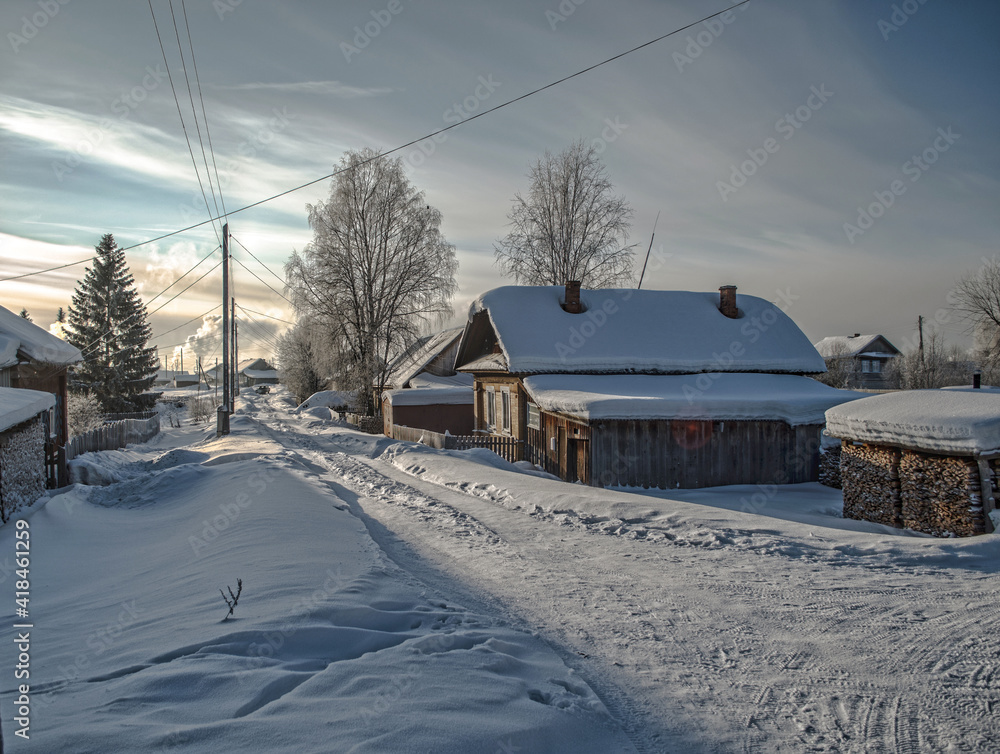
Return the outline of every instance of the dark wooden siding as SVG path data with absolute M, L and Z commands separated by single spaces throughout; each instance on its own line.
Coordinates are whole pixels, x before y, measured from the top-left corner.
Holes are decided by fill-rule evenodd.
M 737 484 L 783 484 L 818 480 L 818 454 L 821 425 L 792 427 L 780 421 L 752 421 L 620 420 L 594 422 L 590 428 L 591 462 L 589 483 L 600 487 L 619 486 L 674 488 L 691 488 Z

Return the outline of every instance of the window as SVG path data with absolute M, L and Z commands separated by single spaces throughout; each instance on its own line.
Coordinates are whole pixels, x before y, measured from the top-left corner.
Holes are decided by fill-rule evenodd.
M 862 373 L 868 373 L 872 372 L 870 360 L 866 359 L 861 359 Z
M 876 359 L 871 361 L 871 371 L 874 373 L 882 373 L 882 362 Z
M 487 429 L 492 432 L 496 426 L 495 392 L 493 387 L 488 387 L 484 397 L 486 406 L 485 407 L 486 421 Z
M 510 433 L 512 428 L 511 419 L 511 397 L 509 389 L 504 389 L 501 393 L 501 409 L 502 427 L 504 432 Z
M 538 406 L 530 402 L 527 405 L 527 427 L 531 429 L 540 430 L 541 426 L 540 412 Z

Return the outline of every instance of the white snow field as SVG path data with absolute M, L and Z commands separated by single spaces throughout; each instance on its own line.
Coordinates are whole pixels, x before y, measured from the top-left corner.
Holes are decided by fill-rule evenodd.
M 565 484 L 482 451 L 441 451 L 364 434 L 309 412 L 292 413 L 294 405 L 280 387 L 269 395 L 242 394 L 231 437 L 216 440 L 212 426 L 168 428 L 149 444 L 84 457 L 115 482 L 106 486 L 73 486 L 26 511 L 31 537 L 31 738 L 14 737 L 15 629 L 5 630 L 0 708 L 7 751 L 42 752 L 630 752 L 995 752 L 1000 741 L 1000 638 L 997 634 L 1000 536 L 941 540 L 840 518 L 841 493 L 814 484 L 665 491 L 612 491 Z M 13 603 L 15 529 L 0 527 L 0 576 Z M 245 585 L 232 619 L 219 592 L 240 579 Z

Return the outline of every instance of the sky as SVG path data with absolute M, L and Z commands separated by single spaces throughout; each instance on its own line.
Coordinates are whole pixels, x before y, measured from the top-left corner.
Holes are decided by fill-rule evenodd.
M 654 235 L 643 289 L 711 291 L 726 283 L 780 304 L 814 343 L 827 335 L 880 332 L 904 351 L 913 346 L 918 315 L 948 343 L 968 344 L 967 326 L 950 308 L 955 283 L 994 256 L 1000 223 L 1000 144 L 997 140 L 1000 10 L 994 3 L 928 1 L 823 3 L 755 0 L 478 119 L 466 119 L 729 7 L 728 2 L 571 0 L 450 3 L 412 0 L 342 3 L 172 0 L 157 0 L 147 3 L 9 0 L 0 7 L 0 274 L 4 279 L 88 258 L 104 233 L 113 233 L 126 254 L 151 316 L 155 344 L 165 354 L 214 323 L 203 319 L 222 297 L 219 270 L 166 303 L 219 261 L 218 252 L 163 295 L 156 296 L 219 246 L 218 223 L 143 243 L 219 215 L 205 176 L 218 177 L 234 243 L 234 294 L 241 309 L 241 355 L 271 355 L 274 334 L 295 318 L 280 281 L 287 258 L 311 242 L 306 206 L 327 199 L 332 171 L 347 150 L 391 150 L 456 122 L 462 125 L 400 151 L 411 182 L 443 213 L 442 234 L 457 248 L 459 288 L 450 325 L 463 323 L 470 301 L 506 280 L 495 266 L 493 246 L 506 232 L 512 197 L 526 190 L 530 163 L 581 138 L 597 147 L 617 192 L 631 202 L 638 269 Z M 69 301 L 86 264 L 0 283 L 0 303 L 47 326 Z M 309 186 L 243 211 L 238 209 L 310 182 Z M 192 89 L 186 86 L 178 39 Z

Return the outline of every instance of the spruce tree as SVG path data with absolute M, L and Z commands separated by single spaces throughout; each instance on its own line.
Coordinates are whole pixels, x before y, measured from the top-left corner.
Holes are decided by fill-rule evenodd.
M 147 392 L 155 379 L 157 367 L 156 350 L 146 346 L 151 333 L 145 306 L 138 295 L 123 252 L 111 234 L 105 234 L 97 247 L 93 267 L 87 267 L 83 280 L 79 281 L 68 310 L 68 340 L 82 351 L 85 361 L 77 366 L 71 384 L 74 389 L 92 394 L 97 398 L 105 412 L 126 412 L 152 409 L 159 394 Z

